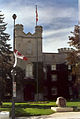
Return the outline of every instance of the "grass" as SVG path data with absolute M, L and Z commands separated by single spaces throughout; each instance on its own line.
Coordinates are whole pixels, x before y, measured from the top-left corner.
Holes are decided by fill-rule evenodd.
M 80 102 L 67 102 L 67 106 L 70 107 L 74 107 L 72 106 L 76 107 L 75 106 L 80 108 Z
M 50 109 L 53 104 L 56 106 L 55 102 L 29 102 L 27 103 L 15 103 L 15 115 L 18 116 L 31 116 L 44 115 L 48 115 L 53 113 L 55 112 Z M 0 107 L 0 111 L 9 111 L 11 115 L 11 111 L 12 103 L 3 103 L 1 109 Z
M 54 112 L 50 109 L 42 109 L 34 108 L 36 109 L 32 108 L 17 108 L 16 111 L 16 116 L 33 116 L 46 115 L 52 114 Z
M 15 103 L 15 115 L 19 117 L 20 116 L 31 116 L 44 115 L 48 115 L 53 113 L 55 112 L 51 110 L 52 105 L 53 106 L 56 106 L 56 104 L 57 103 L 48 101 L 44 101 L 42 102 L 35 102 L 21 103 Z M 12 103 L 8 102 L 10 103 L 5 103 L 7 102 L 3 103 L 2 108 L 1 106 L 0 111 L 9 111 L 11 115 L 11 113 Z M 76 107 L 80 108 L 80 102 L 67 102 L 67 106 L 70 107 Z

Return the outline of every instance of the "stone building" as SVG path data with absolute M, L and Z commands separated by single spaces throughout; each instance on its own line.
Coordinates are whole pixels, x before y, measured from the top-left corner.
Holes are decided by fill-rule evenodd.
M 17 93 L 17 100 L 21 101 L 36 100 L 38 96 L 39 101 L 40 100 L 51 100 L 55 99 L 59 96 L 62 96 L 66 98 L 67 99 L 69 99 L 73 97 L 73 85 L 75 78 L 75 76 L 72 76 L 71 72 L 72 68 L 71 66 L 66 64 L 66 59 L 68 51 L 69 52 L 73 50 L 69 48 L 64 48 L 58 49 L 58 53 L 46 53 L 42 52 L 42 34 L 43 30 L 42 26 L 37 26 L 35 27 L 35 31 L 33 34 L 29 32 L 28 34 L 24 33 L 23 29 L 23 25 L 21 24 L 17 24 L 15 27 L 15 46 L 18 51 L 28 58 L 27 62 L 19 59 L 18 60 L 17 66 L 18 66 L 25 70 L 25 78 L 22 80 L 25 82 L 24 87 L 21 88 Z

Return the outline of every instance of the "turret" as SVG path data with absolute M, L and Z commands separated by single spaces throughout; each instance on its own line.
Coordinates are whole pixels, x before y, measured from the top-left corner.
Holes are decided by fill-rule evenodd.
M 36 26 L 35 29 L 35 35 L 36 33 L 38 37 L 42 37 L 43 27 L 41 26 Z
M 62 53 L 67 53 L 75 50 L 72 48 L 61 48 L 57 50 L 59 51 L 57 52 Z
M 21 24 L 16 24 L 15 27 L 15 35 L 17 36 L 21 36 L 21 35 L 23 32 L 23 25 Z

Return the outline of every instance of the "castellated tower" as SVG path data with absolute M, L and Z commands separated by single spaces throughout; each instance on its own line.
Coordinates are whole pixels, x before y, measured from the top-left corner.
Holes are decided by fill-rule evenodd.
M 23 25 L 21 24 L 17 24 L 15 27 L 15 48 L 22 54 L 28 58 L 28 60 L 29 61 L 25 62 L 19 59 L 18 62 L 18 66 L 19 66 L 24 69 L 25 69 L 26 64 L 25 63 L 37 62 L 36 54 L 37 55 L 38 54 L 38 56 L 39 62 L 42 62 L 42 32 L 43 32 L 42 28 L 43 30 L 42 26 L 36 26 L 35 29 L 35 33 L 33 34 L 29 32 L 27 33 L 28 34 L 24 33 Z M 36 52 L 38 51 L 38 53 Z
M 37 37 L 42 37 L 42 34 L 43 30 L 42 26 L 36 26 L 35 28 L 35 32 L 37 35 Z

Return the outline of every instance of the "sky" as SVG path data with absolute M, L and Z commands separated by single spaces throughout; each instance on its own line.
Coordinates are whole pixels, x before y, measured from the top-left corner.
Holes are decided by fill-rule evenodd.
M 12 15 L 15 13 L 17 16 L 16 20 L 16 24 L 23 24 L 24 28 L 24 32 L 27 33 L 29 32 L 34 33 L 35 31 L 36 19 L 35 8 L 36 10 L 35 5 L 37 5 L 38 15 L 38 21 L 37 25 L 39 25 L 43 26 L 43 42 L 42 49 L 43 47 L 43 52 L 56 53 L 57 51 L 57 49 L 66 47 L 68 48 L 69 46 L 68 41 L 69 43 L 69 38 L 67 38 L 73 34 L 69 33 L 74 30 L 74 26 L 77 25 L 78 25 L 78 0 L 0 0 L 0 10 L 4 15 L 5 19 L 4 20 L 7 24 L 8 22 L 6 31 L 9 35 L 10 33 L 10 39 L 11 39 L 10 43 L 12 46 L 13 40 L 13 20 Z

